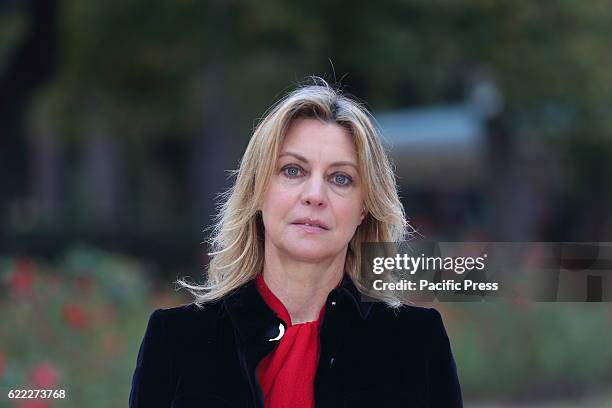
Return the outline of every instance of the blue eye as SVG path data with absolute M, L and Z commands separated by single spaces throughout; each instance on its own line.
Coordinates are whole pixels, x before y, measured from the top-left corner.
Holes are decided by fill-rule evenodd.
M 334 183 L 338 185 L 339 186 L 347 186 L 352 183 L 352 179 L 351 178 L 345 175 L 341 174 L 337 174 L 332 177 Z
M 288 166 L 282 169 L 284 174 L 289 177 L 291 178 L 298 177 L 300 174 L 301 169 L 299 167 L 293 166 Z

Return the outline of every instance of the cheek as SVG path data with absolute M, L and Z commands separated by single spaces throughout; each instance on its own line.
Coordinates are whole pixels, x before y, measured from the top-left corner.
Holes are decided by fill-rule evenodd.
M 284 217 L 288 211 L 293 206 L 295 199 L 295 194 L 292 194 L 290 189 L 283 188 L 282 186 L 275 185 L 270 187 L 264 199 L 263 208 L 264 213 L 269 220 L 274 221 Z
M 341 221 L 342 225 L 346 226 L 346 229 L 352 229 L 358 225 L 361 219 L 360 218 L 362 206 L 356 206 L 352 199 L 351 201 L 339 203 L 339 204 L 336 208 L 336 213 L 339 220 Z

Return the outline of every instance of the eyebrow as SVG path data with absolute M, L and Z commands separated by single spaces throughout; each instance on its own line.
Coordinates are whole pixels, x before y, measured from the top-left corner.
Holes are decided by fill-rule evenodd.
M 301 161 L 308 164 L 308 160 L 303 156 L 296 153 L 290 152 L 285 152 L 281 154 L 280 153 L 279 158 L 280 158 L 284 156 L 292 156 Z M 331 167 L 342 166 L 344 165 L 353 167 L 357 170 L 358 170 L 358 166 L 352 162 L 348 161 L 339 161 L 335 162 L 330 165 Z

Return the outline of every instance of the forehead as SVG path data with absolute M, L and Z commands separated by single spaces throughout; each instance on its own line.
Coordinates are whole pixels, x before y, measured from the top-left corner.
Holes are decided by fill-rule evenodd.
M 346 129 L 337 124 L 324 122 L 317 119 L 309 119 L 297 119 L 291 124 L 286 133 L 281 149 L 281 154 L 288 151 L 302 155 L 311 160 L 336 160 L 350 161 L 357 165 L 357 152 L 353 138 Z

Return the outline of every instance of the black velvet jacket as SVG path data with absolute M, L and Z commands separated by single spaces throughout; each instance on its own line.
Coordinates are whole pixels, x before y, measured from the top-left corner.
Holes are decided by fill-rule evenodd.
M 320 333 L 320 357 L 314 384 L 316 407 L 462 407 L 462 398 L 455 365 L 447 335 L 440 315 L 435 309 L 407 306 L 394 310 L 379 302 L 364 302 L 351 280 L 345 275 L 341 285 L 329 293 Z M 263 396 L 255 374 L 257 363 L 274 348 L 282 322 L 267 305 L 251 281 L 230 295 L 201 309 L 192 304 L 168 309 L 158 309 L 151 314 L 138 356 L 129 401 L 130 408 L 263 407 Z

